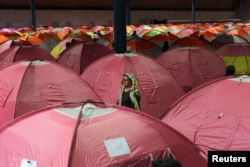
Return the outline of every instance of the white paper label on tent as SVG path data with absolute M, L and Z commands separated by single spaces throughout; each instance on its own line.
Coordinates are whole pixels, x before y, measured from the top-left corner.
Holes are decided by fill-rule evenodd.
M 27 159 L 23 158 L 21 163 L 20 167 L 37 167 L 37 161 Z
M 108 153 L 110 157 L 114 157 L 123 155 L 130 154 L 131 152 L 127 142 L 125 138 L 126 137 L 119 137 L 121 138 L 117 138 L 108 140 L 104 140 L 104 143 Z

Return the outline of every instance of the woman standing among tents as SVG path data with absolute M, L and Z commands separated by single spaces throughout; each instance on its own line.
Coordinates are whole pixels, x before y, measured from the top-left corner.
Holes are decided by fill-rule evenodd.
M 137 88 L 137 81 L 136 77 L 133 74 L 129 73 L 124 73 L 123 76 L 122 83 L 120 89 L 119 97 L 118 98 L 118 105 L 120 105 L 124 106 L 138 110 L 140 110 L 140 100 L 141 98 L 139 90 Z

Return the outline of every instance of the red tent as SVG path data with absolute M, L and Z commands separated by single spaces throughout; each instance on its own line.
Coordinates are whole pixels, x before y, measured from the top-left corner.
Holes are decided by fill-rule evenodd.
M 158 56 L 155 60 L 169 71 L 170 71 L 173 76 L 186 92 L 208 81 L 224 76 L 226 72 L 226 68 L 223 60 L 219 57 L 213 52 L 201 47 L 178 47 L 180 48 L 175 48 L 167 51 Z
M 45 61 L 47 60 L 41 61 L 37 60 L 35 61 L 19 61 L 4 68 L 0 69 L 0 107 L 0 126 L 5 123 L 30 111 L 36 109 L 44 107 L 49 105 L 56 104 L 64 102 L 73 102 L 84 101 L 88 99 L 96 100 L 97 101 L 101 101 L 99 97 L 93 91 L 80 77 L 73 72 L 55 62 Z
M 207 154 L 207 150 L 250 150 L 250 142 L 249 138 L 250 132 L 249 120 L 250 114 L 249 110 L 250 106 L 249 100 L 250 96 L 249 92 L 250 86 L 250 77 L 246 76 L 243 76 L 238 78 L 222 78 L 203 85 L 185 95 L 171 107 L 169 111 L 162 119 L 162 121 L 169 125 L 187 137 L 192 141 Z
M 162 53 L 162 48 L 154 42 L 150 40 L 146 40 L 135 35 L 132 36 L 127 38 L 126 44 L 127 48 L 126 47 L 126 52 L 133 53 L 143 54 L 150 57 L 154 58 L 158 56 L 158 55 Z M 107 46 L 108 47 L 112 50 L 113 50 L 114 41 Z
M 171 48 L 180 47 L 202 47 L 212 51 L 216 50 L 215 49 L 215 48 L 209 41 L 204 38 L 196 36 L 187 36 L 189 37 L 185 37 L 177 40 L 173 43 L 171 44 Z
M 86 68 L 89 64 L 98 59 L 106 55 L 113 53 L 109 48 L 101 44 L 93 42 L 91 43 L 86 43 L 73 40 L 68 48 L 60 54 L 60 56 L 58 60 L 58 63 L 63 65 L 71 69 L 77 73 L 80 74 L 83 72 L 84 68 Z
M 35 59 L 46 60 L 55 61 L 55 59 L 46 51 L 37 46 L 30 45 L 32 46 L 15 46 L 11 47 L 0 54 L 0 67 L 3 67 L 7 65 L 11 64 L 16 61 L 30 59 Z
M 18 40 L 9 40 L 7 41 L 6 41 L 2 43 L 0 43 L 0 54 L 4 51 L 8 49 L 13 46 L 20 46 L 27 45 L 25 46 L 29 45 L 31 45 L 26 42 Z
M 164 33 L 148 38 L 147 40 L 151 41 L 155 43 L 162 48 L 162 45 L 163 47 L 165 41 L 169 41 L 168 42 L 170 45 L 179 39 L 178 37 L 170 33 L 164 32 Z
M 157 57 L 158 55 L 162 53 L 162 48 L 153 42 L 149 40 L 146 40 L 138 38 L 134 38 L 134 39 L 127 40 L 126 45 L 127 43 L 127 51 L 133 53 L 138 53 L 143 54 L 147 56 L 149 56 L 153 58 Z
M 117 101 L 121 82 L 123 73 L 128 72 L 133 73 L 137 77 L 138 81 L 139 89 L 142 97 L 140 102 L 142 111 L 147 113 L 153 116 L 158 117 L 165 113 L 169 106 L 177 99 L 184 94 L 183 90 L 177 83 L 169 72 L 160 65 L 156 63 L 154 59 L 142 54 L 126 53 L 128 54 L 114 54 L 108 55 L 100 59 L 89 65 L 81 75 L 82 79 L 89 83 L 101 98 L 105 102 L 115 104 Z
M 116 106 L 112 106 L 108 108 L 101 108 L 89 103 L 82 106 L 73 107 L 65 106 L 55 106 L 41 109 L 22 116 L 0 128 L 0 162 L 1 166 L 5 167 L 9 166 L 18 167 L 30 164 L 45 167 L 51 166 L 56 167 L 119 167 L 123 166 L 130 167 L 152 167 L 151 156 L 154 160 L 164 157 L 173 157 L 179 161 L 183 167 L 205 167 L 207 163 L 199 149 L 188 140 L 177 132 L 160 121 L 142 113 L 136 112 L 127 108 Z

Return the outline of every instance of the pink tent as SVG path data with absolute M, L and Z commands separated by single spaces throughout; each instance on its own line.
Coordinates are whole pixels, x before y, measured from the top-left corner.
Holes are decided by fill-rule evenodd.
M 73 40 L 68 48 L 60 54 L 60 56 L 58 60 L 58 63 L 63 65 L 71 69 L 77 73 L 80 74 L 83 72 L 84 68 L 86 68 L 89 64 L 102 57 L 109 54 L 113 53 L 109 48 L 101 44 L 93 42 L 91 43 L 86 43 Z
M 5 123 L 11 120 L 35 109 L 41 108 L 49 105 L 56 104 L 64 102 L 75 102 L 84 101 L 90 99 L 97 101 L 101 101 L 97 94 L 77 75 L 73 72 L 55 62 L 45 61 L 41 61 L 38 60 L 34 61 L 19 61 L 4 68 L 0 69 L 0 107 L 0 126 Z
M 42 49 L 37 46 L 33 46 L 15 46 L 11 47 L 0 54 L 0 67 L 3 67 L 7 65 L 11 64 L 16 61 L 30 59 L 35 59 L 46 60 L 55 61 L 55 59 L 49 53 Z
M 163 53 L 156 58 L 156 61 L 164 67 L 169 71 L 170 71 L 173 76 L 186 92 L 204 83 L 220 77 L 225 76 L 226 71 L 226 67 L 223 60 L 219 57 L 213 52 L 206 49 L 202 47 L 183 47 L 185 48 L 178 47 L 180 48 L 175 48 Z
M 82 106 L 56 106 L 44 108 L 27 114 L 7 124 L 0 129 L 0 162 L 1 166 L 9 166 L 18 167 L 31 164 L 41 167 L 46 167 L 50 166 L 57 167 L 119 167 L 123 166 L 130 167 L 152 167 L 151 156 L 154 160 L 164 157 L 173 157 L 179 161 L 184 167 L 205 167 L 207 163 L 203 155 L 197 147 L 184 137 L 177 132 L 160 121 L 142 113 L 139 113 L 124 107 L 112 106 L 108 108 L 101 108 L 89 103 Z
M 208 83 L 197 88 L 185 95 L 171 107 L 169 111 L 162 119 L 162 121 L 169 125 L 184 135 L 196 144 L 203 152 L 207 154 L 208 150 L 250 150 L 250 142 L 249 137 L 250 126 L 249 122 L 250 114 L 249 110 L 250 106 L 249 100 L 250 96 L 249 92 L 250 88 L 250 77 L 246 76 L 243 76 L 238 78 L 222 78 Z
M 81 75 L 82 79 L 89 83 L 101 98 L 104 102 L 109 103 L 116 104 L 117 102 L 119 91 L 123 73 L 128 72 L 133 73 L 137 77 L 138 81 L 139 89 L 142 97 L 140 103 L 142 111 L 156 117 L 160 117 L 165 113 L 170 105 L 181 96 L 185 93 L 184 92 L 174 79 L 171 74 L 160 65 L 156 63 L 154 59 L 142 54 L 126 53 L 128 54 L 111 54 L 101 58 L 88 66 L 85 70 Z

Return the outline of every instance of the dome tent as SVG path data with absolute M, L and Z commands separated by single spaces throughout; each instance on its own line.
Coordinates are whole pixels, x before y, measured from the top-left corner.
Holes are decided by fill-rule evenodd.
M 194 143 L 206 154 L 210 150 L 228 151 L 229 150 L 250 150 L 249 131 L 250 131 L 249 122 L 249 108 L 250 106 L 249 101 L 250 95 L 248 91 L 250 87 L 250 79 L 248 75 L 235 78 L 231 77 L 218 79 L 205 84 L 191 91 L 178 100 L 174 105 L 172 105 L 169 111 L 162 119 L 162 121 L 175 129 L 191 140 Z
M 12 64 L 0 70 L 0 112 L 0 126 L 5 123 L 26 113 L 36 109 L 44 107 L 49 105 L 58 104 L 65 102 L 75 102 L 84 101 L 88 99 L 96 100 L 97 101 L 101 101 L 98 95 L 76 74 L 70 70 L 63 66 L 57 63 L 46 60 L 40 61 L 39 59 L 34 61 L 19 61 Z
M 40 60 L 44 60 L 55 61 L 55 59 L 46 51 L 34 45 L 26 46 L 22 45 L 24 46 L 13 46 L 7 49 L 0 54 L 0 66 L 1 68 L 8 65 L 13 63 L 14 62 L 22 60 L 36 60 L 34 59 Z
M 226 65 L 226 66 L 233 65 L 235 68 L 235 75 L 240 76 L 238 75 L 246 74 L 250 74 L 250 65 L 249 67 L 250 61 L 250 44 L 230 44 L 223 46 L 215 51 L 215 55 L 216 54 L 223 59 L 223 60 Z
M 88 43 L 78 40 L 72 40 L 69 46 L 60 54 L 58 59 L 58 63 L 64 65 L 64 66 L 69 68 L 74 71 L 78 74 L 80 75 L 84 70 L 87 66 L 96 60 L 106 55 L 113 53 L 109 48 L 101 44 L 94 42 L 88 42 Z
M 174 48 L 168 51 L 163 53 L 156 58 L 156 61 L 169 71 L 170 71 L 173 76 L 186 92 L 204 83 L 212 80 L 218 78 L 225 76 L 226 71 L 226 67 L 223 60 L 213 52 L 201 47 L 177 47 L 179 48 Z
M 99 166 L 106 167 L 124 166 L 131 167 L 152 167 L 151 156 L 153 160 L 164 157 L 175 157 L 184 167 L 193 166 L 205 167 L 207 163 L 204 157 L 200 154 L 199 149 L 184 137 L 160 121 L 142 113 L 135 112 L 128 108 L 117 106 L 111 106 L 107 108 L 98 107 L 91 103 L 87 103 L 82 106 L 60 105 L 53 106 L 37 110 L 20 117 L 0 128 L 0 162 L 1 166 L 7 166 L 15 164 L 13 167 L 18 167 L 29 162 L 38 166 L 69 167 L 95 167 Z M 43 125 L 46 121 L 46 126 Z
M 120 86 L 123 74 L 126 72 L 133 73 L 138 81 L 138 89 L 140 90 L 141 98 L 140 106 L 142 111 L 151 115 L 158 118 L 164 114 L 172 103 L 184 94 L 183 90 L 177 83 L 170 73 L 154 60 L 154 59 L 142 54 L 127 53 L 123 54 L 111 54 L 101 58 L 88 66 L 82 74 L 81 77 L 84 80 L 89 83 L 89 84 L 101 98 L 106 103 L 116 104 L 118 98 Z

